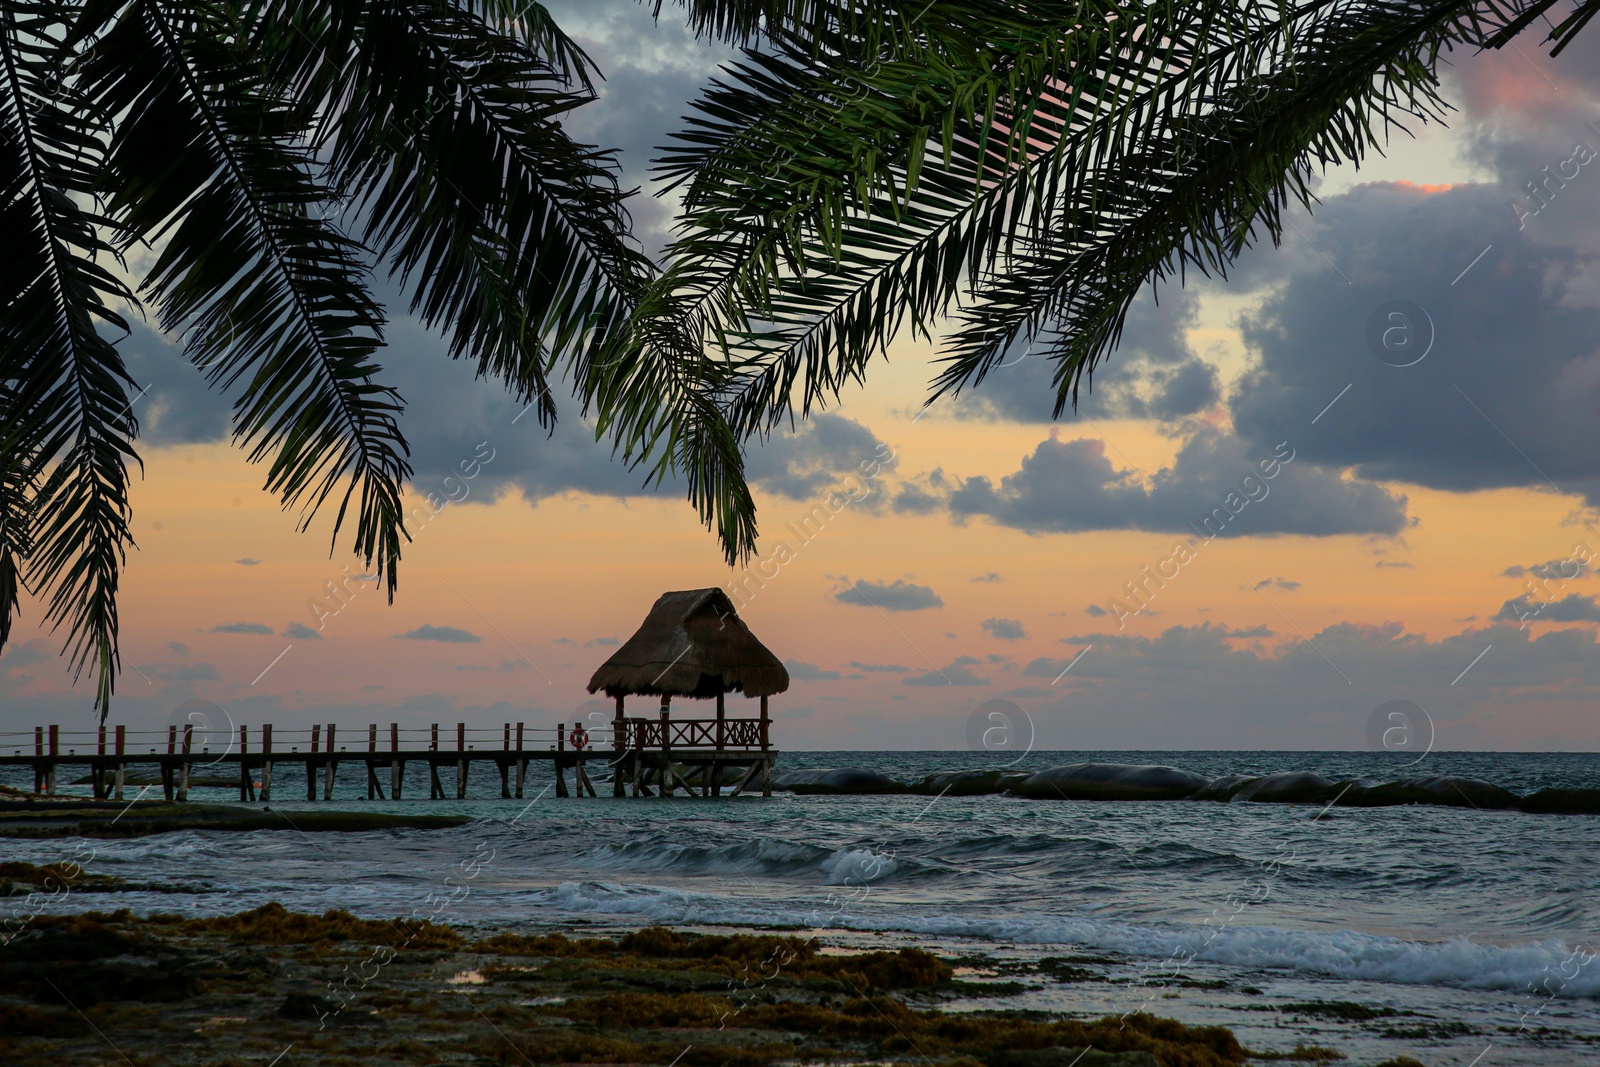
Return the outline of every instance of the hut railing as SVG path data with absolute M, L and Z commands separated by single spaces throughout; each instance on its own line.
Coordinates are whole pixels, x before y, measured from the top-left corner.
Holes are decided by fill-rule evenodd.
M 662 749 L 670 739 L 670 748 L 763 748 L 759 719 L 722 719 L 722 745 L 718 744 L 718 719 L 670 719 L 665 722 L 643 718 L 628 718 L 623 721 L 627 735 L 622 748 Z

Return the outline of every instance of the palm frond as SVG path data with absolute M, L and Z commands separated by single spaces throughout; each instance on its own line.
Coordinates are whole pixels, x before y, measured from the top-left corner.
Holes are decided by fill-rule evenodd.
M 101 175 L 103 115 L 64 77 L 58 4 L 20 0 L 0 6 L 0 232 L 6 235 L 6 255 L 0 259 L 0 455 L 0 625 L 2 643 L 17 607 L 20 556 L 55 628 L 67 626 L 66 654 L 76 677 L 93 662 L 97 673 L 95 706 L 105 713 L 118 667 L 116 591 L 130 537 L 127 463 L 139 461 L 132 444 L 137 431 L 127 388 L 132 384 L 115 347 L 99 330 L 128 328 L 111 305 L 134 298 L 108 267 L 116 255 L 106 236 L 116 224 L 88 209 Z
M 430 325 L 448 325 L 452 357 L 476 354 L 481 372 L 504 379 L 523 401 L 538 403 L 541 421 L 554 419 L 555 407 L 546 376 L 553 363 L 571 363 L 579 381 L 600 361 L 653 267 L 624 241 L 630 225 L 613 155 L 576 143 L 562 130 L 561 119 L 593 98 L 589 90 L 570 88 L 573 72 L 446 2 L 405 5 L 374 3 L 366 13 L 341 91 L 362 99 L 366 106 L 344 110 L 327 137 L 332 174 L 365 221 L 365 235 L 411 291 L 412 309 Z
M 1116 345 L 1128 307 L 1145 285 L 1193 270 L 1224 277 L 1231 261 L 1256 239 L 1281 240 L 1285 208 L 1312 202 L 1311 176 L 1320 169 L 1361 159 L 1393 125 L 1440 118 L 1447 107 L 1438 95 L 1435 71 L 1439 56 L 1455 44 L 1482 37 L 1482 24 L 1467 4 L 1396 1 L 1333 6 L 1311 14 L 1296 25 L 1292 57 L 1229 88 L 1206 112 L 1167 119 L 1138 155 L 1120 157 L 1098 171 L 1046 230 L 1033 231 L 1009 260 L 978 287 L 975 304 L 963 310 L 937 383 L 939 393 L 978 383 L 1021 334 L 1033 338 L 1059 322 L 1046 356 L 1055 362 L 1056 415 L 1075 399 L 1084 376 Z
M 1083 187 L 1096 168 L 1132 152 L 1162 115 L 1196 109 L 1242 71 L 1265 65 L 1285 44 L 1280 13 L 1247 5 L 1211 5 L 1199 13 L 1171 3 L 1130 10 L 1116 3 L 1033 6 L 930 4 L 921 47 L 884 58 L 845 54 L 815 60 L 796 46 L 770 56 L 753 56 L 700 100 L 692 127 L 662 164 L 663 175 L 686 182 L 687 232 L 671 249 L 687 281 L 672 317 L 761 368 L 729 407 L 741 433 L 761 432 L 797 406 L 803 414 L 857 377 L 907 320 L 924 332 L 1010 248 L 1016 234 L 1043 226 L 1067 190 Z
M 327 194 L 313 178 L 316 161 L 308 149 L 305 111 L 285 96 L 244 49 L 228 9 L 184 0 L 136 0 L 99 31 L 81 66 L 83 85 L 103 111 L 118 115 L 103 179 L 111 209 L 124 219 L 131 237 L 161 248 L 144 281 L 165 328 L 189 327 L 189 355 L 221 387 L 239 386 L 234 433 L 249 445 L 251 461 L 270 460 L 265 487 L 301 513 L 302 529 L 339 485 L 348 480 L 334 520 L 334 538 L 354 505 L 356 552 L 386 580 L 392 599 L 404 528 L 399 492 L 410 470 L 396 418 L 403 404 L 395 391 L 375 382 L 383 316 L 363 285 L 365 249 L 316 214 Z

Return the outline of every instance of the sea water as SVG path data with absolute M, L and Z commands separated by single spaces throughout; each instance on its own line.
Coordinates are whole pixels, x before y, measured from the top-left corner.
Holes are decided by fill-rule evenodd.
M 3 842 L 4 857 L 43 862 L 71 857 L 144 888 L 115 895 L 65 894 L 48 902 L 57 912 L 127 907 L 142 913 L 225 914 L 277 901 L 294 910 L 345 909 L 370 918 L 416 917 L 487 929 L 586 925 L 598 931 L 645 925 L 779 927 L 847 946 L 920 944 L 949 955 L 1005 960 L 1078 957 L 1093 978 L 974 1001 L 967 1007 L 1030 1007 L 1088 1017 L 1144 1010 L 1197 1023 L 1226 1023 L 1253 1049 L 1317 1043 L 1344 1050 L 1356 1065 L 1406 1053 L 1427 1064 L 1600 1063 L 1600 902 L 1600 818 L 1422 806 L 1355 808 L 1250 803 L 1037 801 L 1003 796 L 797 796 L 652 799 L 554 799 L 549 769 L 534 766 L 522 801 L 500 799 L 497 776 L 473 780 L 466 801 L 272 800 L 284 829 L 251 833 L 183 832 L 129 840 Z M 1378 752 L 1034 752 L 1021 759 L 963 752 L 784 753 L 779 767 L 867 767 L 909 781 L 936 771 L 1003 767 L 1027 771 L 1077 761 L 1168 764 L 1208 775 L 1305 769 L 1336 779 L 1451 774 L 1481 778 L 1516 791 L 1600 784 L 1600 754 L 1432 753 L 1421 762 Z M 298 810 L 340 808 L 472 815 L 471 825 L 436 831 L 299 833 Z M 1356 1002 L 1389 1013 L 1364 1021 L 1334 1018 L 1326 1002 Z M 365 796 L 360 763 L 343 766 L 335 796 Z M 425 767 L 412 764 L 408 793 L 426 796 Z M 227 800 L 228 790 L 193 790 L 194 800 Z

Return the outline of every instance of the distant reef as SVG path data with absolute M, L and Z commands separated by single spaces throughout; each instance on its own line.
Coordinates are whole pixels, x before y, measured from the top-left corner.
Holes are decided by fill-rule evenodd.
M 1038 800 L 1120 801 L 1190 800 L 1229 803 L 1280 803 L 1372 807 L 1424 805 L 1561 814 L 1600 814 L 1600 788 L 1548 788 L 1523 796 L 1484 780 L 1457 776 L 1425 776 L 1386 781 L 1367 779 L 1333 780 L 1312 772 L 1285 771 L 1262 776 L 1228 775 L 1214 779 L 1171 766 L 1077 762 L 1032 773 L 1001 770 L 940 772 L 909 783 L 865 768 L 815 768 L 777 773 L 772 788 L 799 794 L 871 794 L 970 795 L 1003 794 Z

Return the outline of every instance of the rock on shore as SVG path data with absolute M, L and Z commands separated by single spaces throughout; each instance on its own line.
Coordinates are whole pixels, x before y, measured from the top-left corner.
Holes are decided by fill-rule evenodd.
M 1011 794 L 1034 799 L 1138 800 L 1166 800 L 1187 798 L 1211 782 L 1204 776 L 1169 766 L 1092 763 L 1078 763 L 1041 771 L 1012 787 Z

